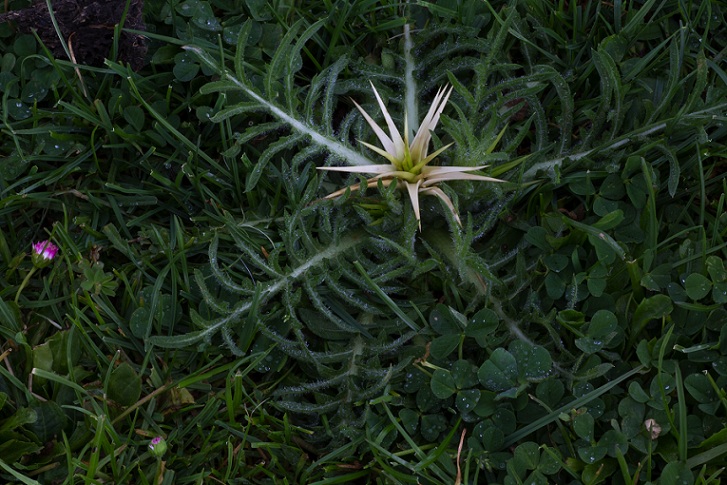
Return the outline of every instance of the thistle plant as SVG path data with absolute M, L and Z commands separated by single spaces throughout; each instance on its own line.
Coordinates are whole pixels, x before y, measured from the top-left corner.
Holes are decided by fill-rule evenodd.
M 421 218 L 419 206 L 419 194 L 438 196 L 461 227 L 461 221 L 451 199 L 437 184 L 444 181 L 455 180 L 469 180 L 498 182 L 502 180 L 470 172 L 488 167 L 444 166 L 435 167 L 427 165 L 454 143 L 447 144 L 430 154 L 428 152 L 432 132 L 435 128 L 452 92 L 452 86 L 439 89 L 428 112 L 410 143 L 409 134 L 408 117 L 405 113 L 403 138 L 399 133 L 395 124 L 373 83 L 371 83 L 376 99 L 383 114 L 390 134 L 388 136 L 383 130 L 359 104 L 352 100 L 381 142 L 383 149 L 362 141 L 360 143 L 389 160 L 390 164 L 375 164 L 352 167 L 317 167 L 321 170 L 377 174 L 366 181 L 367 184 L 381 180 L 385 187 L 395 181 L 402 183 L 409 195 L 420 230 L 421 230 Z M 359 189 L 360 183 L 331 193 L 326 198 L 337 198 L 349 190 Z

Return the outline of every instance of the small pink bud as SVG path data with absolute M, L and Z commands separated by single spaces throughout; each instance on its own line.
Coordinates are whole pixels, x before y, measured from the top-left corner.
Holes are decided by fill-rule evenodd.
M 150 451 L 154 456 L 159 457 L 163 456 L 167 449 L 167 444 L 163 437 L 159 436 L 153 438 L 149 446 Z
M 34 265 L 39 268 L 47 266 L 56 256 L 58 251 L 58 247 L 50 241 L 48 240 L 37 242 L 32 244 L 32 251 L 33 249 L 32 260 Z

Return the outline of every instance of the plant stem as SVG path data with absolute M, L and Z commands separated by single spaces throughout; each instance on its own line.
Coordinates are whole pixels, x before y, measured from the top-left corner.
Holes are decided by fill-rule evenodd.
M 19 298 L 22 291 L 27 285 L 28 284 L 30 279 L 37 270 L 37 267 L 33 267 L 26 276 L 22 282 L 16 294 L 14 301 L 17 305 L 18 304 Z

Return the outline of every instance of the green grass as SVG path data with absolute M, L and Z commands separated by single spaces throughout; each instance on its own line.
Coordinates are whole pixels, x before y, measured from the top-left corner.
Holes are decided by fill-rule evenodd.
M 150 45 L 147 63 L 138 73 L 112 61 L 99 69 L 50 58 L 36 39 L 0 24 L 0 479 L 3 483 L 506 484 L 530 483 L 719 484 L 727 459 L 727 276 L 726 151 L 727 75 L 723 69 L 727 29 L 723 2 L 646 1 L 344 2 L 147 2 L 145 17 Z M 429 148 L 455 144 L 438 158 L 442 165 L 477 167 L 505 184 L 459 181 L 441 185 L 462 217 L 462 228 L 436 197 L 421 197 L 421 232 L 406 194 L 393 185 L 353 190 L 333 202 L 322 198 L 362 177 L 315 170 L 324 165 L 384 163 L 356 141 L 378 142 L 352 101 L 383 123 L 368 81 L 374 82 L 397 126 L 424 114 L 439 86 L 455 86 Z M 47 238 L 59 246 L 59 255 L 45 268 L 34 267 L 30 244 Z M 159 435 L 169 448 L 159 457 L 148 446 Z

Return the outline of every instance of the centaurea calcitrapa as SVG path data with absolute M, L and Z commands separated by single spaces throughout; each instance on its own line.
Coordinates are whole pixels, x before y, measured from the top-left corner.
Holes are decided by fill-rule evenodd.
M 502 180 L 482 175 L 469 173 L 486 167 L 486 165 L 475 167 L 453 166 L 428 166 L 430 162 L 452 145 L 451 143 L 440 148 L 429 155 L 428 151 L 432 132 L 435 128 L 452 92 L 452 86 L 439 89 L 427 114 L 421 123 L 410 144 L 407 116 L 403 116 L 405 121 L 403 138 L 399 133 L 395 124 L 373 83 L 370 83 L 389 130 L 389 136 L 359 104 L 353 101 L 380 141 L 383 149 L 362 141 L 363 145 L 389 160 L 390 164 L 376 164 L 351 167 L 318 167 L 322 170 L 378 174 L 367 180 L 367 184 L 381 180 L 386 187 L 396 180 L 405 187 L 409 195 L 420 230 L 422 226 L 419 205 L 419 194 L 436 196 L 441 199 L 460 226 L 461 221 L 452 201 L 437 184 L 441 182 L 455 180 L 467 180 L 497 182 Z M 348 190 L 357 190 L 361 184 L 354 185 L 331 193 L 326 198 L 336 198 L 342 195 Z

